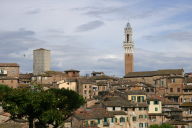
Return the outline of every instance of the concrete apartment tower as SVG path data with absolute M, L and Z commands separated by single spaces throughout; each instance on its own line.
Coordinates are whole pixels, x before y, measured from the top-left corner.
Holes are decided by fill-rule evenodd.
M 124 59 L 125 63 L 125 75 L 129 73 L 129 72 L 133 72 L 134 70 L 134 44 L 132 40 L 132 29 L 130 25 L 130 23 L 127 23 L 126 27 L 124 29 L 125 37 L 125 41 L 123 42 L 123 46 L 125 50 L 125 61 Z
M 33 50 L 33 71 L 34 75 L 36 75 L 44 73 L 46 71 L 50 71 L 51 59 L 51 54 L 50 50 L 46 50 L 46 49 L 41 48 L 39 49 Z

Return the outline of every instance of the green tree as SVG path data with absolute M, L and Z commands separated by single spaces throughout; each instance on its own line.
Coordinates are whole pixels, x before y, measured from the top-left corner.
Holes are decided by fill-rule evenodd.
M 11 88 L 6 85 L 4 85 L 0 84 L 0 102 L 2 102 L 4 96 L 8 93 L 9 93 L 10 90 L 11 92 Z
M 159 128 L 173 128 L 175 127 L 169 124 L 163 124 L 159 126 L 161 127 Z
M 51 109 L 47 111 L 44 112 L 39 120 L 45 124 L 52 124 L 55 128 L 62 124 L 63 122 L 63 120 L 65 120 L 71 116 L 72 112 L 76 109 L 78 108 L 85 103 L 85 102 L 84 98 L 77 93 L 71 90 L 61 89 L 50 89 L 46 92 L 49 93 L 50 93 L 55 96 L 55 101 L 54 108 L 58 108 L 56 109 Z
M 150 125 L 150 128 L 173 128 L 175 127 L 169 124 L 163 124 L 159 125 L 155 124 L 156 125 Z
M 29 124 L 29 128 L 33 128 L 34 121 L 43 127 L 45 127 L 49 124 L 52 124 L 55 128 L 62 124 L 64 121 L 66 119 L 71 115 L 72 111 L 73 111 L 78 108 L 84 103 L 84 99 L 78 94 L 76 92 L 63 89 L 51 89 L 47 91 L 44 91 L 40 88 L 31 89 L 14 89 L 3 98 L 3 108 L 5 111 L 10 113 L 12 118 L 14 119 L 18 119 L 25 118 L 28 120 Z
M 160 128 L 160 126 L 156 124 L 152 125 L 150 125 L 150 128 Z

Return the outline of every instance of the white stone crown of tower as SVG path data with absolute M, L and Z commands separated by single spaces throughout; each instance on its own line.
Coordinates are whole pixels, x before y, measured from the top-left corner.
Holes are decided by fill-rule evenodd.
M 134 44 L 132 40 L 132 29 L 130 23 L 127 23 L 127 24 L 124 30 L 125 37 L 125 41 L 123 42 L 123 46 L 125 50 L 125 53 L 128 54 L 133 54 L 134 52 Z

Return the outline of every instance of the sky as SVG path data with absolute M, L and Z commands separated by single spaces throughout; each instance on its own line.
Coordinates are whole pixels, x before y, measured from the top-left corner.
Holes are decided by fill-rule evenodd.
M 93 71 L 103 71 L 106 75 L 123 76 L 124 74 L 124 51 L 123 47 L 124 35 L 124 28 L 129 21 L 133 30 L 133 39 L 135 44 L 134 63 L 135 71 L 148 71 L 162 69 L 172 69 L 183 68 L 187 72 L 192 72 L 192 0 L 0 0 L 0 63 L 6 62 L 19 63 L 21 73 L 32 72 L 33 68 L 33 57 L 32 50 L 39 48 L 43 48 L 51 50 L 51 70 L 62 71 L 70 69 L 76 69 L 81 71 L 81 75 L 84 75 Z

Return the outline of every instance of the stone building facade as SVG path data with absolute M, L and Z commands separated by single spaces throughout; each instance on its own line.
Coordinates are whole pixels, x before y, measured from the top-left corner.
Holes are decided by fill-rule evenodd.
M 46 71 L 50 71 L 51 63 L 51 54 L 50 50 L 46 50 L 46 49 L 41 48 L 39 49 L 33 50 L 33 73 L 34 75 L 38 75 L 44 73 Z
M 10 87 L 14 88 L 18 87 L 19 75 L 19 70 L 20 66 L 18 64 L 14 63 L 0 63 L 0 84 L 8 85 Z

